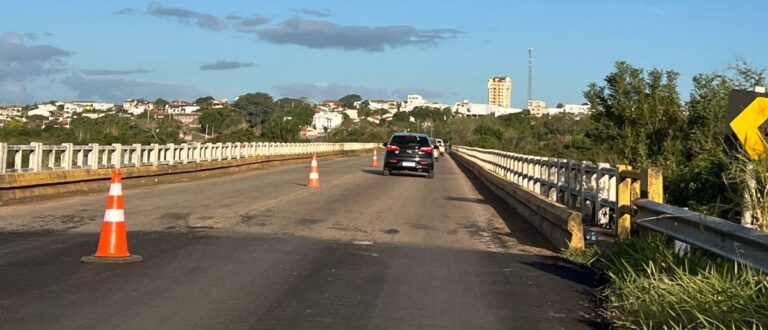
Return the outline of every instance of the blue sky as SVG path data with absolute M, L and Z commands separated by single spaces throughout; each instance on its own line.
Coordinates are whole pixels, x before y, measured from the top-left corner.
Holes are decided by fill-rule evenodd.
M 263 91 L 276 96 L 307 96 L 314 99 L 337 98 L 354 91 L 367 98 L 403 98 L 410 93 L 420 93 L 435 101 L 452 102 L 467 99 L 476 102 L 486 102 L 486 80 L 493 75 L 509 75 L 513 82 L 513 106 L 524 107 L 527 90 L 527 48 L 535 48 L 533 97 L 550 103 L 583 103 L 582 92 L 590 82 L 602 80 L 616 60 L 625 60 L 637 66 L 673 69 L 681 73 L 679 84 L 682 96 L 687 99 L 693 74 L 722 69 L 739 55 L 760 68 L 768 65 L 765 4 L 760 1 L 556 1 L 184 1 L 37 1 L 9 2 L 0 13 L 0 103 L 22 103 L 55 99 L 89 99 L 113 101 L 134 97 L 192 98 L 205 95 L 231 99 L 246 92 Z

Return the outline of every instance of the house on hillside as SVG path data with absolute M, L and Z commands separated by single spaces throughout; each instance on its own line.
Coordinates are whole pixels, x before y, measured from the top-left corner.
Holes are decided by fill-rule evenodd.
M 90 101 L 73 101 L 64 103 L 63 111 L 70 114 L 74 113 L 78 113 L 86 111 L 107 111 L 114 108 L 115 104 L 111 103 L 100 102 Z
M 303 139 L 311 139 L 318 136 L 318 130 L 308 126 L 302 127 L 302 128 L 300 132 L 300 138 Z
M 177 114 L 190 114 L 200 109 L 200 107 L 188 102 L 180 100 L 175 100 L 171 102 L 166 106 L 166 113 L 174 115 Z
M 153 108 L 153 104 L 149 101 L 143 100 L 127 99 L 123 104 L 123 110 L 128 113 L 132 115 L 138 115 L 150 110 Z
M 326 111 L 330 111 L 339 112 L 345 110 L 342 105 L 340 101 L 336 100 L 324 100 L 316 107 Z
M 401 106 L 401 102 L 396 100 L 368 100 L 369 104 L 369 108 L 372 110 L 386 110 L 390 112 L 395 112 L 399 110 Z
M 20 117 L 22 113 L 22 109 L 21 107 L 13 106 L 0 106 L 0 119 L 7 120 L 14 119 L 12 118 Z
M 467 117 L 477 117 L 491 115 L 498 117 L 504 115 L 519 113 L 523 111 L 522 109 L 514 108 L 508 108 L 495 105 L 486 104 L 472 103 L 465 99 L 464 101 L 455 103 L 451 108 L 452 112 L 458 116 Z
M 185 126 L 187 127 L 198 128 L 202 126 L 199 122 L 200 113 L 176 113 L 171 115 L 174 119 L 178 120 Z
M 315 113 L 313 117 L 312 123 L 312 127 L 318 130 L 326 131 L 330 131 L 340 126 L 343 122 L 344 118 L 342 114 L 337 112 L 324 111 L 320 111 Z
M 46 118 L 50 118 L 52 112 L 56 111 L 56 107 L 55 105 L 45 104 L 46 105 L 41 105 L 36 108 L 32 110 L 28 111 L 27 116 L 31 116 L 38 115 L 42 116 Z

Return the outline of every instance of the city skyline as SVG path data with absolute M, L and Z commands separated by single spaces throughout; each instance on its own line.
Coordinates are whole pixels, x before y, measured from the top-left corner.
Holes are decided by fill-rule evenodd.
M 242 3 L 212 4 L 199 1 L 177 1 L 122 3 L 32 1 L 13 4 L 13 8 L 0 13 L 0 103 L 27 103 L 58 99 L 62 100 L 85 99 L 115 102 L 128 98 L 155 97 L 190 99 L 207 95 L 231 99 L 246 92 L 263 91 L 278 97 L 338 98 L 353 92 L 372 99 L 404 98 L 409 94 L 420 94 L 431 100 L 450 103 L 467 99 L 480 103 L 487 98 L 486 81 L 491 76 L 509 76 L 512 81 L 512 107 L 526 107 L 527 48 L 535 48 L 533 97 L 550 103 L 583 103 L 582 93 L 590 82 L 600 82 L 616 60 L 623 60 L 645 68 L 657 67 L 679 71 L 681 96 L 686 100 L 693 74 L 722 69 L 739 55 L 764 68 L 768 46 L 752 40 L 760 28 L 757 10 L 717 3 L 644 1 L 627 5 L 601 1 L 574 3 L 553 0 L 543 4 L 529 1 L 492 4 L 499 10 L 487 11 L 488 3 L 392 2 L 383 7 L 371 2 L 358 3 L 293 1 L 257 4 Z

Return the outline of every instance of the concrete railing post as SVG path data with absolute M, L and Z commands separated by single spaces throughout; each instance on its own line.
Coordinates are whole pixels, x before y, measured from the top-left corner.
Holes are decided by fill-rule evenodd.
M 0 174 L 5 174 L 7 170 L 8 154 L 8 144 L 6 143 L 0 142 Z
M 172 165 L 176 163 L 177 159 L 176 160 L 176 155 L 175 144 L 171 143 L 170 142 L 167 146 L 168 150 L 167 149 L 168 154 L 167 159 L 169 165 Z
M 91 150 L 88 157 L 89 165 L 92 170 L 97 170 L 99 167 L 99 158 L 100 160 L 99 154 L 100 152 L 98 143 L 93 143 L 88 145 L 91 147 Z
M 77 151 L 76 158 L 75 162 L 76 162 L 78 168 L 84 168 L 85 162 L 85 150 L 82 149 L 82 148 Z
M 610 176 L 606 173 L 606 169 L 610 167 L 610 165 L 606 163 L 597 163 L 597 171 L 595 175 L 595 193 L 596 199 L 594 207 L 595 218 L 596 224 L 604 226 L 609 223 L 610 212 L 610 208 L 603 204 L 602 200 L 604 199 L 610 202 L 612 186 Z
M 111 163 L 114 167 L 115 168 L 120 168 L 122 163 L 122 148 L 121 144 L 112 144 L 115 149 L 113 152 L 111 159 Z
M 199 142 L 195 142 L 194 146 L 193 155 L 193 160 L 198 163 L 201 161 L 201 143 Z
M 140 144 L 133 144 L 133 149 L 134 149 L 132 161 L 135 167 L 141 167 L 142 165 L 142 145 Z
M 182 164 L 186 164 L 188 162 L 189 154 L 189 145 L 188 143 L 184 143 L 181 147 L 182 147 L 181 154 L 181 160 Z
M 160 156 L 160 152 L 159 145 L 155 143 L 154 142 L 151 146 L 152 150 L 150 158 L 150 161 L 154 167 L 159 165 Z
M 214 144 L 211 143 L 207 143 L 206 146 L 206 152 L 205 159 L 208 161 L 212 161 L 214 156 Z
M 38 172 L 42 170 L 43 152 L 43 144 L 38 142 L 33 142 L 30 144 L 34 147 L 34 151 L 30 154 L 29 165 L 30 169 L 34 172 Z

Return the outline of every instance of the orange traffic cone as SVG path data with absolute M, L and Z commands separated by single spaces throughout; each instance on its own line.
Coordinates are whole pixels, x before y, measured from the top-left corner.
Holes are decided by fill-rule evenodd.
M 377 149 L 378 148 L 374 148 L 373 153 L 371 164 L 371 167 L 378 167 Z
M 90 263 L 129 263 L 141 261 L 143 257 L 136 255 L 131 255 L 128 251 L 122 187 L 121 173 L 119 169 L 114 169 L 112 175 L 111 183 L 97 250 L 94 255 L 82 257 L 80 261 Z
M 319 172 L 317 159 L 315 154 L 313 154 L 313 157 L 311 163 L 311 169 L 309 174 L 309 178 L 307 187 L 312 188 L 320 188 Z

